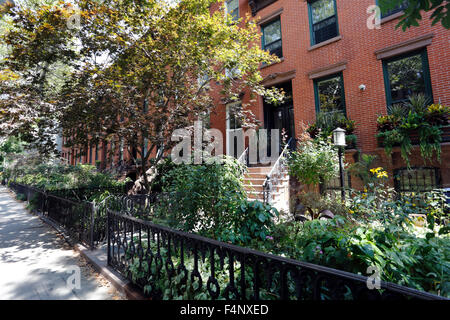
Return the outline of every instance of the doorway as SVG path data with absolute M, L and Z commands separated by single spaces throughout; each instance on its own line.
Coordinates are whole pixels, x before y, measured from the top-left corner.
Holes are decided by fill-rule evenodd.
M 265 127 L 268 131 L 269 136 L 268 139 L 268 143 L 269 147 L 268 152 L 272 149 L 270 147 L 271 139 L 270 135 L 271 133 L 271 129 L 279 129 L 280 147 L 281 149 L 283 146 L 283 141 L 282 132 L 284 132 L 286 136 L 286 143 L 292 138 L 296 139 L 295 138 L 295 131 L 294 112 L 292 94 L 292 85 L 291 81 L 280 85 L 274 86 L 284 90 L 285 94 L 285 101 L 281 104 L 271 104 L 264 101 L 264 119 Z

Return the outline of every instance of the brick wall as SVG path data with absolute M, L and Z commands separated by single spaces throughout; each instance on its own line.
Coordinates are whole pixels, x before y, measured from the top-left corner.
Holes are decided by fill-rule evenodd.
M 345 61 L 347 65 L 343 73 L 347 116 L 357 123 L 356 134 L 358 138 L 358 149 L 365 153 L 375 153 L 380 155 L 380 164 L 392 171 L 394 167 L 402 167 L 406 164 L 394 153 L 394 162 L 384 154 L 384 150 L 377 147 L 376 134 L 376 115 L 386 114 L 386 100 L 383 76 L 382 61 L 377 59 L 375 51 L 432 33 L 432 43 L 427 48 L 434 100 L 450 106 L 450 65 L 449 42 L 450 31 L 445 29 L 440 25 L 432 26 L 427 13 L 420 27 L 413 27 L 405 32 L 396 28 L 398 18 L 381 24 L 381 29 L 370 30 L 366 24 L 369 16 L 366 12 L 368 7 L 374 4 L 375 0 L 336 0 L 340 40 L 311 50 L 310 29 L 307 2 L 298 0 L 278 0 L 258 12 L 255 18 L 259 17 L 263 18 L 282 8 L 281 21 L 283 52 L 283 62 L 266 67 L 261 70 L 264 77 L 271 74 L 295 70 L 296 74 L 292 82 L 296 134 L 300 129 L 299 122 L 313 122 L 315 118 L 314 82 L 307 76 L 310 71 Z M 211 117 L 211 126 L 225 131 L 225 106 L 216 98 L 217 111 Z M 435 162 L 434 165 L 441 166 L 444 185 L 450 187 L 449 161 L 449 147 L 444 145 L 441 162 Z M 263 111 L 262 100 L 250 107 L 257 117 L 263 122 Z M 240 0 L 240 17 L 251 13 L 247 0 Z M 412 156 L 412 165 L 423 165 L 423 160 L 418 157 Z M 360 84 L 366 84 L 366 91 L 359 90 Z M 347 159 L 353 162 L 353 154 L 347 154 Z M 249 98 L 247 93 L 244 100 Z

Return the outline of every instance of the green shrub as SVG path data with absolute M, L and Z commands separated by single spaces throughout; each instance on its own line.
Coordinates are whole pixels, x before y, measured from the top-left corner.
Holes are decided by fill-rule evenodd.
M 221 164 L 184 165 L 184 164 L 176 165 L 161 178 L 163 186 L 163 192 L 170 195 L 170 199 L 167 199 L 167 211 L 161 213 L 167 217 L 169 225 L 188 232 L 193 231 L 203 235 L 214 237 L 220 235 L 222 231 L 228 228 L 233 220 L 237 209 L 247 197 L 243 185 L 243 176 L 244 168 L 235 158 L 225 158 Z
M 218 240 L 244 246 L 250 245 L 251 243 L 260 241 L 264 242 L 272 238 L 271 234 L 275 225 L 274 221 L 279 215 L 277 210 L 269 205 L 258 201 L 250 201 L 244 200 L 233 215 L 230 228 L 223 229 L 222 233 L 219 237 Z
M 297 150 L 290 153 L 288 161 L 290 174 L 296 178 L 301 182 L 305 184 L 314 184 L 325 183 L 335 178 L 339 173 L 339 166 L 338 153 L 332 144 L 329 141 L 318 140 L 314 141 L 307 141 L 301 142 Z
M 51 160 L 45 161 L 38 155 L 31 154 L 18 157 L 16 160 L 9 164 L 5 172 L 5 177 L 14 180 L 18 183 L 24 184 L 47 190 L 73 189 L 78 188 L 106 187 L 124 186 L 124 181 L 118 181 L 116 177 L 108 173 L 99 172 L 94 166 L 80 164 L 75 166 L 64 164 L 56 160 Z
M 283 232 L 277 232 L 272 249 L 273 253 L 287 255 L 292 258 L 364 275 L 369 266 L 377 266 L 381 272 L 382 280 L 450 297 L 450 289 L 448 275 L 450 271 L 450 240 L 448 236 L 428 238 L 416 235 L 412 232 L 393 224 L 379 226 L 368 224 L 356 224 L 339 216 L 332 220 L 316 220 L 303 223 L 297 222 L 278 227 Z

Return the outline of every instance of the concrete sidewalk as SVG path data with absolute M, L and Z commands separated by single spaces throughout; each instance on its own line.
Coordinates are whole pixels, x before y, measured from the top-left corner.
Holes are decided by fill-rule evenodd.
M 79 299 L 86 300 L 122 299 L 122 295 L 107 281 L 92 269 L 80 255 L 73 250 L 51 227 L 43 223 L 38 217 L 31 214 L 24 208 L 26 204 L 16 201 L 12 192 L 2 186 L 0 190 L 0 299 L 67 300 Z M 77 283 L 77 274 L 81 275 L 78 288 Z

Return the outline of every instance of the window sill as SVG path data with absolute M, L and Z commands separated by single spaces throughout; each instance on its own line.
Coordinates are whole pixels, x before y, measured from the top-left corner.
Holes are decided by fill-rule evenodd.
M 286 58 L 282 57 L 279 62 L 275 62 L 270 64 L 265 64 L 261 65 L 259 69 L 261 70 L 262 69 L 278 64 L 283 62 L 285 59 Z
M 340 34 L 339 36 L 332 38 L 318 44 L 314 45 L 309 48 L 308 47 L 308 51 L 312 51 L 314 50 L 330 44 L 338 41 L 342 39 L 342 37 Z
M 382 24 L 389 22 L 393 20 L 395 20 L 402 16 L 403 16 L 404 12 L 402 11 L 400 12 L 398 12 L 389 16 L 382 18 L 380 22 Z

